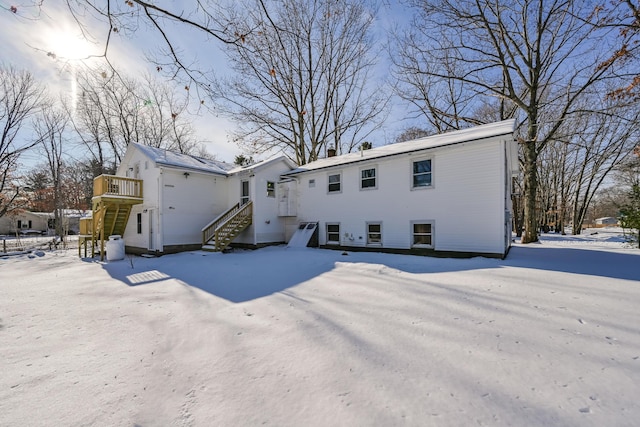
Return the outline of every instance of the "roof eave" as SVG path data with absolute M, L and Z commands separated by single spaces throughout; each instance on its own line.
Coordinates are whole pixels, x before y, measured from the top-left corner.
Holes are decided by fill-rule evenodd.
M 423 151 L 427 151 L 441 148 L 460 144 L 483 140 L 486 139 L 499 137 L 512 134 L 514 131 L 507 131 L 507 132 L 469 139 L 461 140 L 430 147 L 425 147 L 413 149 L 396 153 L 392 153 L 373 157 L 362 157 L 347 162 L 319 167 L 312 169 L 295 171 L 295 170 L 281 174 L 281 176 L 296 176 L 302 174 L 333 168 L 338 168 L 367 161 L 375 160 L 398 156 L 410 154 Z

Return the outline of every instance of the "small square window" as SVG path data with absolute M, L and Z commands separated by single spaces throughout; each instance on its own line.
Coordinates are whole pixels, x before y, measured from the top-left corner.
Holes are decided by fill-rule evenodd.
M 366 169 L 361 169 L 361 189 L 367 189 L 376 188 L 376 168 L 370 168 Z
M 340 244 L 340 225 L 335 223 L 331 224 L 326 224 L 326 243 L 329 244 L 333 244 L 337 245 Z
M 382 245 L 381 223 L 367 223 L 367 245 Z
M 430 187 L 432 184 L 432 159 L 427 159 L 425 160 L 417 161 L 413 162 L 412 179 L 412 188 Z
M 309 179 L 309 188 L 314 188 L 315 186 L 315 179 Z
M 275 183 L 270 181 L 267 181 L 267 197 L 271 197 L 271 198 L 275 197 Z
M 341 174 L 333 174 L 328 176 L 328 192 L 340 192 L 341 190 Z

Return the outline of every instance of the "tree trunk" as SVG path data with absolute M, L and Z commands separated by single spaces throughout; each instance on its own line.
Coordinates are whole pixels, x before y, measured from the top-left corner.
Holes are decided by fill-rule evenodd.
M 523 243 L 530 243 L 538 241 L 538 225 L 536 207 L 536 199 L 538 182 L 537 181 L 537 153 L 534 140 L 530 140 L 525 143 L 524 150 L 524 231 L 521 241 Z

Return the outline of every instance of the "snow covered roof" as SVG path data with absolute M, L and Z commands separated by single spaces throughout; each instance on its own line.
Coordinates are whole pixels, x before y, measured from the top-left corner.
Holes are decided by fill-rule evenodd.
M 296 165 L 288 158 L 282 155 L 276 155 L 264 160 L 245 166 L 236 166 L 232 169 L 227 172 L 231 175 L 245 171 L 254 171 L 275 162 L 279 161 L 283 161 L 292 169 L 294 169 Z
M 235 167 L 235 165 L 220 161 L 207 159 L 195 156 L 180 153 L 164 149 L 147 146 L 137 143 L 132 144 L 158 165 L 186 169 L 208 173 L 227 175 L 229 171 Z
M 467 142 L 503 135 L 508 135 L 514 132 L 515 120 L 511 119 L 466 129 L 449 132 L 400 143 L 397 143 L 358 152 L 332 157 L 321 159 L 304 165 L 282 175 L 295 175 L 306 172 L 332 167 L 402 154 Z

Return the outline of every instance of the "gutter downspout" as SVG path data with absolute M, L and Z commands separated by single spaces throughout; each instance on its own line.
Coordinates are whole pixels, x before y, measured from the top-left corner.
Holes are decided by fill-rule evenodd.
M 505 246 L 504 251 L 503 260 L 507 255 L 511 246 L 511 218 L 510 199 L 511 195 L 510 186 L 511 179 L 510 174 L 509 160 L 510 152 L 508 151 L 507 140 L 502 140 L 504 158 L 503 165 L 504 168 L 503 173 L 504 184 L 503 189 L 503 202 L 504 206 L 503 221 L 504 221 L 503 226 L 504 238 L 503 242 Z
M 164 252 L 163 237 L 163 194 L 164 185 L 163 172 L 163 168 L 161 167 L 158 169 L 160 170 L 158 178 L 158 210 L 157 219 L 156 242 L 156 251 Z

